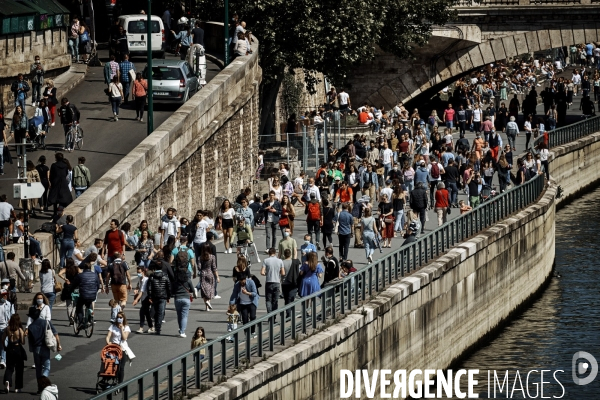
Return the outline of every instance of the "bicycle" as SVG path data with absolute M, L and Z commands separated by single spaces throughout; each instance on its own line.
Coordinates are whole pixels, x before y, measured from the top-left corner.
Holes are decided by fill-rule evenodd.
M 66 136 L 65 141 L 67 145 L 73 143 L 74 148 L 78 150 L 82 149 L 83 143 L 83 130 L 78 123 L 73 123 L 67 132 Z M 73 149 L 68 149 L 71 150 Z
M 85 306 L 84 303 L 83 308 L 85 321 L 83 324 L 83 329 L 87 338 L 89 338 L 92 336 L 94 328 L 94 321 L 93 310 Z M 73 328 L 75 335 L 79 335 L 80 331 L 81 331 L 80 326 L 77 320 L 76 310 L 77 302 L 79 298 L 79 290 L 75 289 L 71 296 L 73 303 L 73 308 L 70 317 L 74 321 Z

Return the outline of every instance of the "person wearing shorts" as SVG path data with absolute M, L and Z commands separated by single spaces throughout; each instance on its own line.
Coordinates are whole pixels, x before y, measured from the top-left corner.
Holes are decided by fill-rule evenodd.
M 4 236 L 7 227 L 9 228 L 8 232 L 10 233 L 11 217 L 16 219 L 16 215 L 13 206 L 7 202 L 7 196 L 4 194 L 0 196 L 0 237 Z
M 123 310 L 126 305 L 128 293 L 132 288 L 131 285 L 131 280 L 128 263 L 122 259 L 119 252 L 114 253 L 114 261 L 108 265 L 108 275 L 110 282 L 114 300 L 118 302 Z

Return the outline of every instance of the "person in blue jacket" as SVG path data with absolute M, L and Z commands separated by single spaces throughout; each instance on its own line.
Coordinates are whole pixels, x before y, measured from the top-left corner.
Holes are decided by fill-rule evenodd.
M 246 325 L 251 321 L 256 320 L 256 313 L 259 303 L 259 297 L 256 285 L 252 279 L 248 279 L 245 277 L 241 277 L 235 284 L 231 295 L 229 304 L 231 305 L 235 304 L 242 317 L 243 324 Z M 255 325 L 251 326 L 251 332 L 252 338 L 256 338 Z

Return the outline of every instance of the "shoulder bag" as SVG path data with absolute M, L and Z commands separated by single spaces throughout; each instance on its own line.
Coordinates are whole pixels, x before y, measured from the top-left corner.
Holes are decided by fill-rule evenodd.
M 54 270 L 52 270 L 52 274 L 54 282 L 54 291 L 55 293 L 59 293 L 62 291 L 63 287 L 61 283 L 56 280 L 56 276 Z
M 47 319 L 46 323 L 45 338 L 45 343 L 46 345 L 51 351 L 56 352 L 57 350 L 57 342 L 56 338 L 53 333 L 50 324 L 50 323 Z

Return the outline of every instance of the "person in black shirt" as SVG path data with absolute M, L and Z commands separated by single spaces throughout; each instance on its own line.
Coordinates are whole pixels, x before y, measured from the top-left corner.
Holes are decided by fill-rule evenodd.
M 193 44 L 199 44 L 204 47 L 205 47 L 204 40 L 204 31 L 200 26 L 200 21 L 196 21 L 195 26 L 195 27 L 192 31 L 193 40 Z
M 458 169 L 455 164 L 455 160 L 451 158 L 448 162 L 448 166 L 444 169 L 445 173 L 446 186 L 450 192 L 450 200 L 451 206 L 456 208 L 458 207 L 457 198 L 458 194 L 458 190 L 457 183 L 460 177 Z
M 470 169 L 470 175 L 467 181 L 469 192 L 469 204 L 473 209 L 477 207 L 480 203 L 479 190 L 478 186 L 481 182 L 480 174 Z

